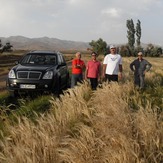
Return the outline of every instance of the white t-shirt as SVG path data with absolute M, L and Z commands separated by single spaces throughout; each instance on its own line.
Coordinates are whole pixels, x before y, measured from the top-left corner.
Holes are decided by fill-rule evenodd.
M 109 75 L 114 75 L 112 74 L 117 75 L 118 75 L 119 69 L 119 65 L 122 65 L 122 59 L 121 55 L 117 54 L 107 54 L 104 59 L 103 64 L 104 64 L 108 65 L 106 67 L 106 72 L 105 73 Z

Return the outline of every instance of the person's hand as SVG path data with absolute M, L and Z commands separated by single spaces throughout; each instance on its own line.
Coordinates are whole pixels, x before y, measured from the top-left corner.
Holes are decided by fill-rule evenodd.
M 133 76 L 135 74 L 135 70 L 133 70 L 132 73 Z
M 146 70 L 142 73 L 145 75 L 147 71 Z
M 77 63 L 76 68 L 81 68 L 80 64 L 78 64 Z
M 122 72 L 120 72 L 119 75 L 119 79 L 122 79 Z
M 102 79 L 106 78 L 105 77 L 105 73 L 102 74 Z

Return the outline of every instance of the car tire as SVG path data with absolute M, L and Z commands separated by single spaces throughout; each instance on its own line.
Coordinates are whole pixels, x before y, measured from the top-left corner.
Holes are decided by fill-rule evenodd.
M 69 74 L 67 74 L 67 78 L 66 85 L 65 89 L 71 88 L 70 87 L 70 79 Z
M 59 96 L 59 95 L 61 91 L 61 85 L 60 87 L 61 81 L 60 77 L 58 77 L 57 80 L 56 84 L 53 86 L 52 91 L 53 94 Z
M 17 91 L 9 91 L 9 96 L 12 97 L 18 97 L 18 95 L 19 95 Z

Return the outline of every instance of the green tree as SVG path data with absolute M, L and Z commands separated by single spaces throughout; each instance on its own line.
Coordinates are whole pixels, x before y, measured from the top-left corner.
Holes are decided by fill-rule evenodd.
M 141 46 L 137 46 L 135 49 L 135 56 L 137 56 L 138 52 L 144 52 L 144 50 Z
M 133 20 L 131 19 L 132 20 L 127 20 L 126 25 L 128 29 L 127 31 L 128 45 L 130 49 L 131 53 L 134 53 L 134 49 L 135 39 L 135 30 Z
M 151 44 L 148 44 L 146 49 L 145 52 L 146 56 L 153 57 L 159 57 L 162 53 L 162 48 L 157 46 L 154 46 L 154 45 L 150 43 Z
M 140 20 L 137 20 L 136 28 L 136 32 L 137 40 L 136 38 L 137 47 L 140 47 L 141 43 L 140 41 L 141 37 L 141 24 Z
M 161 47 L 158 47 L 157 52 L 158 57 L 160 57 L 163 51 Z
M 88 44 L 92 47 L 91 51 L 95 51 L 98 55 L 101 54 L 106 54 L 107 48 L 107 44 L 104 40 L 103 42 L 103 39 L 99 38 L 97 41 L 93 40 Z
M 120 48 L 119 54 L 120 52 L 121 56 L 125 57 L 129 57 L 130 56 L 130 52 L 129 47 L 128 45 L 122 45 Z
M 148 44 L 145 50 L 145 56 L 153 57 L 152 56 L 152 52 L 151 54 L 153 47 L 154 49 L 154 45 L 150 43 L 151 44 Z
M 162 53 L 162 48 L 155 46 L 152 50 L 151 48 L 151 53 L 153 57 L 159 57 Z

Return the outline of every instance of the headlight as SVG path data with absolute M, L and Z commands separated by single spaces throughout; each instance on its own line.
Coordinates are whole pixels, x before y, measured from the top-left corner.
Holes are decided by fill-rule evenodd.
M 43 79 L 52 79 L 53 75 L 53 71 L 47 71 L 43 77 Z
M 17 77 L 16 76 L 14 70 L 10 70 L 8 74 L 8 77 L 13 79 Z

